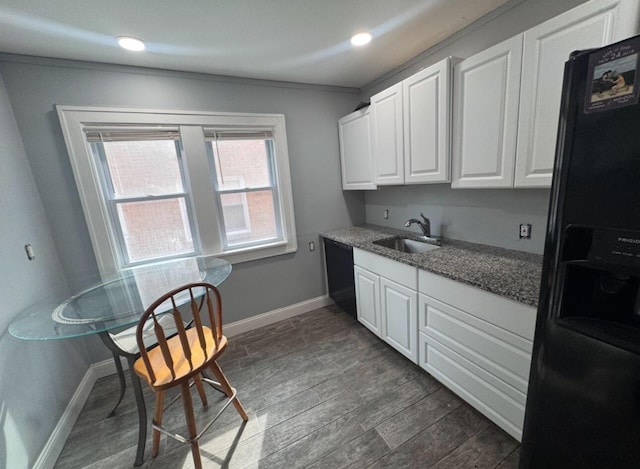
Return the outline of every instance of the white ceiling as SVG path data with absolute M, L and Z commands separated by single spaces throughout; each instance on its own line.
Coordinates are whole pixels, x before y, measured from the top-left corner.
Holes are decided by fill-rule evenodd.
M 507 0 L 174 0 L 0 0 L 0 52 L 198 72 L 239 77 L 353 87 L 360 87 L 383 75 L 506 2 Z M 139 53 L 125 51 L 116 45 L 115 36 L 132 35 L 147 42 L 147 51 Z M 350 35 L 361 30 L 369 30 L 375 38 L 369 45 L 356 49 L 349 44 Z

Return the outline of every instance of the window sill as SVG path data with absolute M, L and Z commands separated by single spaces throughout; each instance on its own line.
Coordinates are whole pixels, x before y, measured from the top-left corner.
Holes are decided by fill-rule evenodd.
M 232 264 L 236 264 L 281 255 L 297 252 L 297 242 L 295 239 L 290 242 L 280 242 L 267 245 L 255 246 L 230 250 L 213 254 L 215 256 L 226 260 Z

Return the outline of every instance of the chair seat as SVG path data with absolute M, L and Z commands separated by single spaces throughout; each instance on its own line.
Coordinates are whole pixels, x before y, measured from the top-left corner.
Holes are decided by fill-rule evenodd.
M 179 336 L 175 336 L 167 340 L 168 349 L 172 358 L 174 377 L 170 368 L 165 363 L 161 347 L 156 347 L 148 351 L 148 356 L 155 378 L 154 382 L 141 357 L 134 364 L 134 371 L 152 387 L 158 389 L 164 389 L 173 386 L 176 382 L 199 373 L 206 363 L 219 354 L 226 348 L 227 342 L 226 336 L 222 336 L 216 349 L 212 330 L 206 326 L 202 329 L 206 346 L 203 351 L 199 344 L 197 329 L 186 329 L 186 336 L 192 353 L 191 362 L 187 359 Z

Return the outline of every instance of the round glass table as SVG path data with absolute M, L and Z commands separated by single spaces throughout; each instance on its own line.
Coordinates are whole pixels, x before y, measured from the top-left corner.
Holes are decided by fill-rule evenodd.
M 207 257 L 191 257 L 125 269 L 113 277 L 64 299 L 43 300 L 20 313 L 9 326 L 9 333 L 16 338 L 27 340 L 45 340 L 66 339 L 97 334 L 112 353 L 120 381 L 121 390 L 119 398 L 109 416 L 113 415 L 124 395 L 126 386 L 120 356 L 128 360 L 132 385 L 138 409 L 139 423 L 138 448 L 134 465 L 141 465 L 143 461 L 147 425 L 146 418 L 146 408 L 139 379 L 133 371 L 133 364 L 138 357 L 137 344 L 135 340 L 135 330 L 139 320 L 147 307 L 166 292 L 188 283 L 203 282 L 218 286 L 230 275 L 232 268 L 230 263 L 222 259 Z M 184 297 L 185 304 L 190 298 Z
M 188 283 L 202 281 L 218 286 L 230 275 L 232 268 L 230 262 L 217 258 L 194 258 L 180 259 L 126 269 L 100 283 L 75 294 L 67 299 L 50 299 L 44 300 L 21 312 L 9 326 L 9 332 L 16 338 L 28 340 L 46 340 L 71 338 L 111 331 L 128 326 L 136 325 L 147 306 L 169 290 Z

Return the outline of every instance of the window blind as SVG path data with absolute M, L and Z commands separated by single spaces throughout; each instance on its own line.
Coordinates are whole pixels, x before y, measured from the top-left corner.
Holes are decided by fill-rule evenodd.
M 244 131 L 230 130 L 208 129 L 204 128 L 204 132 L 205 138 L 209 140 L 258 140 L 271 139 L 273 138 L 273 134 L 272 130 L 242 130 Z
M 88 143 L 107 142 L 130 141 L 155 140 L 180 140 L 180 135 L 178 127 L 154 126 L 145 127 L 135 126 L 119 126 L 115 127 L 99 126 L 84 126 L 83 129 Z

